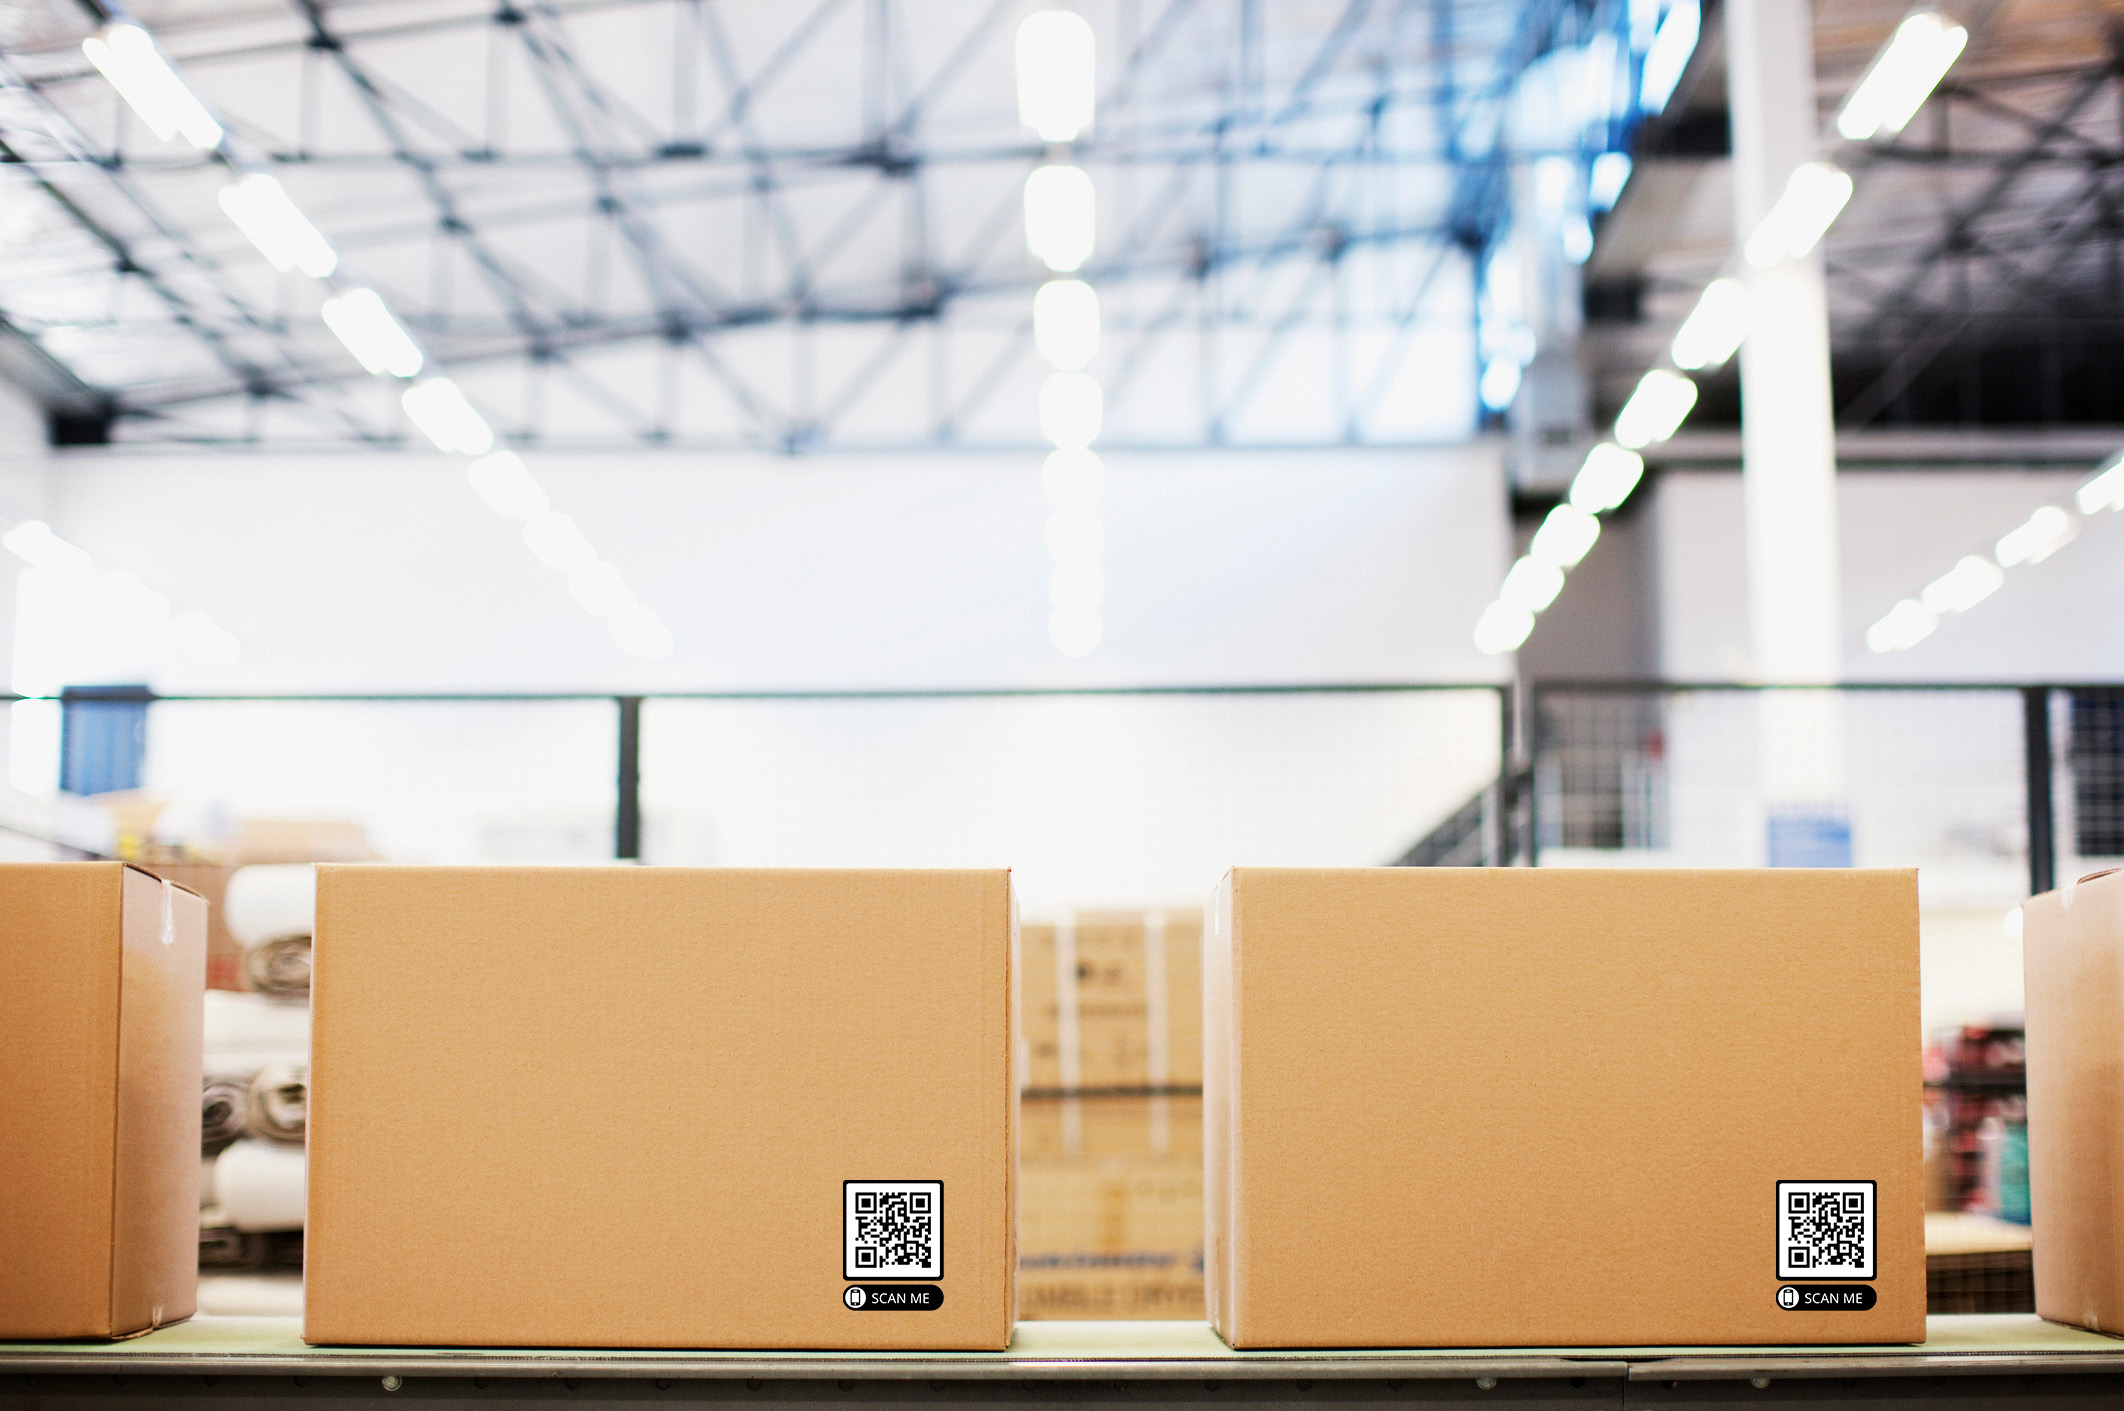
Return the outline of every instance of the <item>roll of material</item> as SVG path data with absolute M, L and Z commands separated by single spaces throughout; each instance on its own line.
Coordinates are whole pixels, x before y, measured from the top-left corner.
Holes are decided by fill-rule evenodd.
M 233 1144 L 216 1159 L 215 1185 L 221 1210 L 231 1228 L 246 1233 L 262 1233 L 303 1228 L 305 1217 L 307 1161 L 304 1150 L 245 1138 Z
M 237 1078 L 209 1076 L 203 1084 L 201 1138 L 203 1155 L 211 1157 L 244 1134 L 250 1084 Z
M 307 1114 L 307 1064 L 275 1063 L 264 1068 L 253 1078 L 245 1095 L 243 1129 L 253 1138 L 282 1145 L 300 1147 L 305 1142 Z
M 306 939 L 314 934 L 315 896 L 315 867 L 310 864 L 261 864 L 238 868 L 229 878 L 223 904 L 223 922 L 231 936 L 248 950 L 273 940 L 297 935 Z
M 211 989 L 206 992 L 202 1041 L 208 1073 L 240 1073 L 246 1079 L 267 1061 L 284 1056 L 307 1057 L 310 1045 L 310 1014 L 308 1006 L 271 998 L 265 995 Z
M 310 991 L 312 970 L 312 942 L 308 936 L 291 935 L 271 939 L 246 948 L 243 955 L 243 972 L 245 981 L 253 990 L 266 995 L 284 999 L 307 997 Z
M 203 1211 L 199 1239 L 199 1267 L 203 1270 L 245 1270 L 265 1267 L 269 1254 L 266 1235 L 239 1231 L 227 1224 L 225 1213 L 215 1210 Z

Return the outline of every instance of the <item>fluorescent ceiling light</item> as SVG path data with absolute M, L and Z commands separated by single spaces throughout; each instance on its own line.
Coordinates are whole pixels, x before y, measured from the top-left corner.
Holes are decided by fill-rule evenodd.
M 655 612 L 646 605 L 638 602 L 607 617 L 607 630 L 617 645 L 629 655 L 648 660 L 660 660 L 670 656 L 675 644 L 671 633 Z
M 1677 366 L 1689 370 L 1720 366 L 1732 356 L 1751 330 L 1754 320 L 1754 307 L 1750 293 L 1740 281 L 1730 278 L 1716 278 L 1706 287 L 1693 310 L 1676 334 L 1670 353 Z
M 44 521 L 30 520 L 16 525 L 0 538 L 0 545 L 37 568 L 69 573 L 88 572 L 92 562 L 89 553 L 58 536 Z
M 1474 641 L 1479 651 L 1493 656 L 1516 650 L 1527 638 L 1534 626 L 1534 615 L 1524 609 L 1500 602 L 1492 602 L 1483 612 L 1474 630 Z
M 2043 506 L 2035 511 L 2027 521 L 2000 539 L 1995 550 L 1997 562 L 2003 568 L 2039 563 L 2076 535 L 2078 527 L 2069 512 L 2055 506 Z
M 1700 0 L 1678 0 L 1667 13 L 1659 27 L 1643 63 L 1640 87 L 1640 106 L 1646 113 L 1657 114 L 1663 111 L 1678 84 L 1697 45 L 1701 26 Z
M 1088 655 L 1098 646 L 1103 634 L 1103 622 L 1095 609 L 1068 608 L 1056 610 L 1050 617 L 1049 634 L 1051 642 L 1063 655 L 1075 658 Z
M 1600 522 L 1596 517 L 1565 502 L 1553 508 L 1532 538 L 1528 553 L 1531 558 L 1559 569 L 1575 567 L 1583 558 L 1600 536 Z
M 282 273 L 294 268 L 314 278 L 327 277 L 337 266 L 337 253 L 289 197 L 277 179 L 262 173 L 252 173 L 221 189 L 218 200 L 228 216 L 265 257 Z
M 1922 106 L 1967 44 L 1968 30 L 1933 11 L 1920 11 L 1905 18 L 1847 99 L 1835 120 L 1839 132 L 1846 140 L 1861 141 L 1880 135 L 1892 136 L 1900 132 Z
M 2092 515 L 2103 510 L 2124 509 L 2124 456 L 2113 461 L 2094 478 L 2078 488 L 2075 494 L 2076 503 L 2082 515 Z
M 1914 599 L 1904 599 L 1867 630 L 1866 639 L 1869 648 L 1877 654 L 1906 649 L 1930 635 L 1938 625 L 1938 616 Z
M 1056 511 L 1049 518 L 1046 528 L 1046 540 L 1051 559 L 1059 563 L 1096 562 L 1104 549 L 1104 530 L 1102 521 L 1089 511 Z
M 1500 587 L 1497 600 L 1509 607 L 1521 609 L 1531 613 L 1539 613 L 1554 601 L 1564 586 L 1564 574 L 1553 564 L 1539 561 L 1531 557 L 1522 557 L 1514 563 Z
M 522 531 L 524 542 L 538 560 L 549 569 L 571 574 L 583 572 L 599 561 L 595 550 L 571 518 L 564 513 L 549 510 L 525 521 Z
M 2004 583 L 2004 572 L 1985 557 L 1971 555 L 1964 557 L 1947 573 L 1926 586 L 1920 595 L 1920 602 L 1925 609 L 1937 615 L 1963 612 L 1990 596 Z
M 165 630 L 181 651 L 207 665 L 234 666 L 241 658 L 241 644 L 236 636 L 215 622 L 203 612 L 192 610 L 178 615 L 169 622 Z
M 1692 380 L 1672 371 L 1654 368 L 1646 373 L 1618 415 L 1614 427 L 1614 437 L 1622 446 L 1634 450 L 1671 437 L 1697 401 L 1697 390 Z
M 1101 433 L 1103 418 L 1103 392 L 1097 380 L 1082 372 L 1056 372 L 1047 377 L 1039 391 L 1039 417 L 1042 434 L 1056 447 L 1066 450 L 1080 450 L 1089 446 Z
M 1095 560 L 1074 560 L 1056 564 L 1049 574 L 1050 601 L 1056 609 L 1097 609 L 1104 600 L 1104 573 Z
M 1047 456 L 1042 468 L 1042 484 L 1048 504 L 1053 508 L 1091 510 L 1097 507 L 1103 492 L 1103 466 L 1098 455 L 1088 450 L 1058 451 Z
M 324 301 L 320 315 L 350 353 L 372 374 L 387 374 L 402 378 L 414 377 L 422 368 L 423 354 L 378 295 L 368 288 L 352 288 Z
M 637 604 L 636 596 L 617 569 L 605 562 L 597 561 L 570 573 L 568 577 L 568 587 L 578 602 L 585 610 L 598 617 L 610 617 Z
M 1767 269 L 1789 258 L 1802 258 L 1812 251 L 1848 201 L 1853 189 L 1852 177 L 1827 162 L 1809 162 L 1797 167 L 1788 179 L 1785 190 L 1744 246 L 1745 259 L 1754 267 Z
M 1613 208 L 1627 183 L 1633 168 L 1632 158 L 1626 152 L 1602 152 L 1594 158 L 1590 166 L 1588 180 L 1588 203 L 1592 209 L 1605 211 Z
M 1483 406 L 1492 411 L 1503 411 L 1510 406 L 1516 395 L 1522 379 L 1522 369 L 1518 360 L 1509 353 L 1492 358 L 1485 366 L 1479 382 L 1478 392 Z
M 1018 104 L 1021 122 L 1035 130 L 1045 142 L 1068 142 L 1093 125 L 1095 105 L 1096 42 L 1091 27 L 1079 14 L 1064 10 L 1048 10 L 1029 15 L 1017 29 L 1015 49 Z
M 510 519 L 529 520 L 546 511 L 550 506 L 546 495 L 514 452 L 499 451 L 468 462 L 466 469 L 468 478 L 482 498 L 496 512 Z
M 1035 169 L 1027 178 L 1024 191 L 1024 217 L 1028 247 L 1051 270 L 1067 273 L 1078 269 L 1092 256 L 1096 235 L 1096 197 L 1089 175 L 1073 165 L 1051 163 Z
M 196 149 L 210 151 L 221 145 L 223 129 L 157 48 L 151 36 L 137 25 L 115 22 L 83 42 L 83 52 L 159 139 L 168 141 L 181 134 Z
M 427 381 L 414 383 L 397 402 L 406 409 L 406 415 L 439 450 L 470 456 L 482 456 L 494 449 L 494 430 L 457 388 L 457 384 L 446 377 L 431 377 Z
M 1042 356 L 1055 367 L 1066 370 L 1082 370 L 1097 354 L 1101 338 L 1100 307 L 1095 289 L 1078 279 L 1059 279 L 1046 282 L 1036 293 L 1033 307 L 1035 343 Z
M 1625 501 L 1642 476 L 1644 465 L 1641 455 L 1611 443 L 1602 442 L 1592 448 L 1570 487 L 1569 503 L 1588 514 L 1596 514 L 1616 509 Z

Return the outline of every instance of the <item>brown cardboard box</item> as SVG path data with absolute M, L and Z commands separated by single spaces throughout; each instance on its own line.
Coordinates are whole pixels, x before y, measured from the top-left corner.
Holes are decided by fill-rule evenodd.
M 2025 903 L 2023 929 L 2026 1018 L 2028 1126 L 2036 1311 L 2044 1318 L 2111 1334 L 2124 1333 L 2124 871 L 2098 873 Z
M 1079 913 L 1052 924 L 1025 925 L 1022 977 L 1026 1088 L 1033 1093 L 1198 1088 L 1201 1082 L 1200 911 L 1175 909 L 1144 912 Z
M 232 866 L 214 862 L 145 860 L 134 864 L 155 875 L 171 881 L 203 898 L 208 905 L 207 958 L 207 988 L 243 991 L 243 947 L 228 933 L 222 914 L 223 901 L 229 878 L 236 869 Z
M 305 1337 L 315 1343 L 741 1348 L 1001 1349 L 1010 1340 L 1014 1303 L 1014 918 L 1008 872 L 322 865 L 319 872 L 310 1104 Z M 885 1214 L 941 1224 L 936 1275 L 862 1273 L 875 1245 L 844 1249 L 844 1231 L 879 1218 L 862 1183 L 892 1183 Z M 934 1309 L 892 1306 L 924 1287 L 943 1291 Z
M 1917 897 L 1914 871 L 1653 871 L 1403 868 L 1316 870 L 1244 868 L 1223 879 L 1205 940 L 1207 1289 L 1211 1321 L 1234 1347 L 1910 1343 L 1925 1338 Z M 1860 1237 L 1871 1196 L 1875 1259 L 1789 1278 L 1783 1210 L 1836 1196 Z M 1782 1308 L 1784 1287 L 1876 1291 L 1871 1309 Z M 1780 1189 L 1786 1183 L 1853 1183 L 1843 1192 Z
M 1021 1114 L 1018 1316 L 1025 1319 L 1201 1319 L 1203 1315 L 1201 1101 L 1190 1097 L 1099 1097 L 1091 1098 L 1028 1098 Z
M 0 1036 L 0 1306 L 0 1338 L 125 1337 L 189 1317 L 195 1309 L 199 1178 L 201 1051 L 206 912 L 202 899 L 120 862 L 0 864 Z

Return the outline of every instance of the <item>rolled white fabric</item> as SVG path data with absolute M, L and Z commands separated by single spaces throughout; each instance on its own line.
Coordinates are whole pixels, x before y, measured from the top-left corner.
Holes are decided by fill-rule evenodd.
M 248 949 L 282 937 L 314 935 L 316 868 L 310 864 L 258 864 L 239 868 L 229 877 L 223 903 L 223 921 L 232 938 Z
M 261 1060 L 240 1075 L 247 1078 L 272 1058 L 293 1055 L 306 1060 L 310 1044 L 310 1012 L 306 1004 L 275 999 L 264 995 L 209 989 L 205 995 L 203 1045 L 209 1072 L 216 1072 L 216 1064 L 228 1064 L 240 1069 L 244 1056 L 256 1056 Z
M 302 1229 L 305 1219 L 307 1160 L 304 1150 L 246 1139 L 229 1146 L 216 1160 L 214 1183 L 219 1206 L 231 1226 L 244 1233 Z

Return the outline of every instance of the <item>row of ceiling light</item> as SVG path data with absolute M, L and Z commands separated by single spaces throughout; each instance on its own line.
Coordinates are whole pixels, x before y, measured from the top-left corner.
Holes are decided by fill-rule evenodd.
M 602 620 L 615 643 L 629 655 L 658 660 L 673 651 L 672 635 L 652 608 L 640 601 L 616 568 L 602 561 L 571 519 L 553 508 L 516 455 L 496 449 L 491 426 L 450 378 L 420 375 L 429 359 L 374 289 L 336 284 L 319 311 L 327 327 L 368 373 L 407 382 L 399 400 L 406 417 L 441 451 L 473 458 L 467 473 L 490 506 L 521 520 L 525 544 L 542 563 L 566 573 L 576 600 Z M 223 126 L 183 79 L 142 26 L 120 19 L 84 41 L 83 52 L 146 125 L 163 141 L 182 140 L 241 169 Z M 218 194 L 223 211 L 275 269 L 330 282 L 340 266 L 336 251 L 273 176 L 249 169 Z
M 1711 281 L 1679 329 L 1668 352 L 1674 368 L 1656 367 L 1646 372 L 1616 417 L 1610 439 L 1595 446 L 1575 478 L 1566 501 L 1551 512 L 1478 620 L 1473 637 L 1479 650 L 1493 655 L 1514 651 L 1528 638 L 1538 615 L 1561 593 L 1565 571 L 1577 565 L 1600 535 L 1599 517 L 1621 506 L 1642 475 L 1641 449 L 1672 437 L 1692 410 L 1699 394 L 1688 372 L 1722 366 L 1740 348 L 1756 322 L 1753 298 L 1744 280 L 1725 274 Z M 1925 102 L 1966 45 L 1967 31 L 1928 9 L 1905 17 L 1837 113 L 1836 132 L 1854 142 L 1899 134 Z M 1766 269 L 1810 255 L 1847 204 L 1854 188 L 1851 177 L 1830 162 L 1814 161 L 1794 169 L 1782 194 L 1742 246 L 1741 257 L 1751 268 Z

